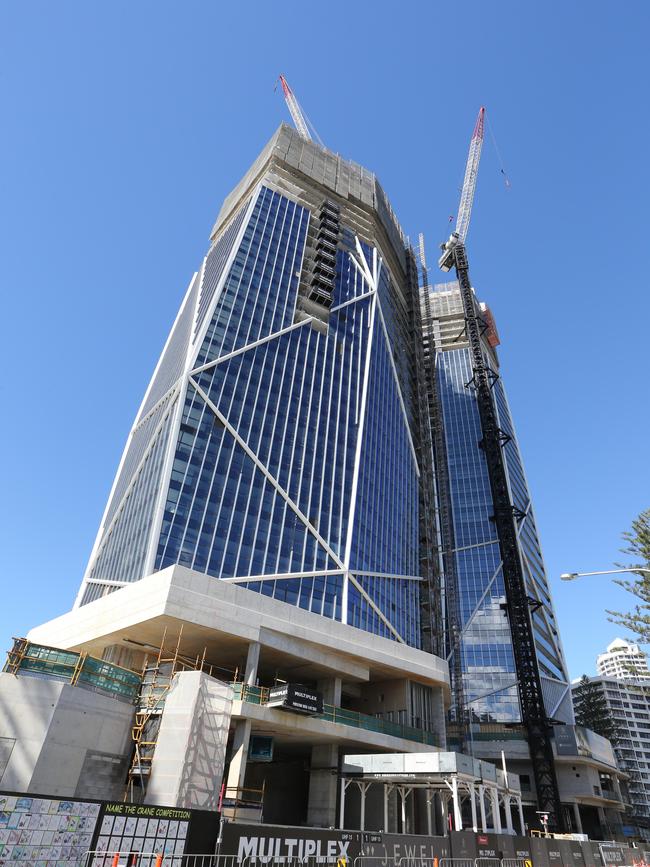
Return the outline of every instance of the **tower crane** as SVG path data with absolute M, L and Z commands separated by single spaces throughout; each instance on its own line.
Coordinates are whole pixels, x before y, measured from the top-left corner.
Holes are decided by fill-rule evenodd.
M 282 87 L 285 100 L 294 123 L 301 137 L 306 140 L 311 140 L 312 138 L 308 128 L 307 121 L 301 108 L 294 94 L 284 76 L 281 73 L 279 80 Z
M 466 334 L 469 345 L 473 376 L 465 387 L 474 389 L 481 423 L 482 439 L 479 445 L 485 456 L 492 496 L 495 528 L 498 538 L 506 596 L 505 611 L 508 617 L 518 684 L 522 722 L 526 730 L 540 812 L 548 814 L 548 825 L 552 830 L 563 831 L 564 823 L 554 762 L 551 737 L 552 729 L 545 710 L 531 618 L 531 607 L 536 604 L 529 597 L 518 542 L 517 522 L 523 517 L 511 500 L 503 449 L 509 438 L 500 428 L 492 391 L 498 375 L 490 366 L 483 351 L 481 338 L 487 327 L 478 307 L 471 284 L 465 242 L 469 226 L 483 141 L 485 109 L 481 106 L 471 140 L 455 230 L 441 247 L 442 253 L 438 263 L 443 272 L 455 268 L 462 300 Z

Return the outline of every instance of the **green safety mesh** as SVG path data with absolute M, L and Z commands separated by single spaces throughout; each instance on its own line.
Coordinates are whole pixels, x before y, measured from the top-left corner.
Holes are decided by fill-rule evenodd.
M 395 723 L 354 711 L 331 705 L 325 703 L 323 713 L 315 716 L 329 721 L 358 728 L 394 736 L 434 746 L 440 746 L 439 738 L 433 733 L 405 725 Z M 264 688 L 248 686 L 235 681 L 232 685 L 235 700 L 243 700 L 249 703 L 261 705 L 265 704 L 267 699 L 267 692 Z
M 14 648 L 14 658 L 13 663 L 11 656 L 4 670 L 16 673 L 29 672 L 46 677 L 71 681 L 75 678 L 75 684 L 130 701 L 137 697 L 141 681 L 140 676 L 136 673 L 91 656 L 82 657 L 79 653 L 28 643 L 23 646 L 23 641 L 16 641 Z

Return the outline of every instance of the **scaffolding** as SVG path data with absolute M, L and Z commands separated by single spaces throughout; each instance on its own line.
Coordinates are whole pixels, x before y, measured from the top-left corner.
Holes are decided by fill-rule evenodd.
M 168 652 L 165 648 L 166 633 L 165 629 L 157 656 L 153 662 L 146 656 L 140 679 L 140 687 L 136 705 L 135 718 L 131 733 L 133 744 L 133 754 L 128 773 L 124 801 L 140 802 L 144 799 L 150 774 L 166 698 L 171 688 L 175 675 L 184 671 L 204 671 L 212 677 L 213 666 L 206 663 L 206 647 L 201 654 L 194 657 L 184 656 L 181 652 L 181 644 L 183 631 L 182 624 L 174 649 Z

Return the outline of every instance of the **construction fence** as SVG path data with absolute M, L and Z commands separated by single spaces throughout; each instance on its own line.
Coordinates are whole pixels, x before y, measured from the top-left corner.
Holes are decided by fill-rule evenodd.
M 0 867 L 187 867 L 276 867 L 317 867 L 324 864 L 333 867 L 650 867 L 650 853 L 623 844 L 564 839 L 453 832 L 445 837 L 265 825 L 221 820 L 218 812 L 132 803 L 44 797 L 32 794 L 0 791 Z

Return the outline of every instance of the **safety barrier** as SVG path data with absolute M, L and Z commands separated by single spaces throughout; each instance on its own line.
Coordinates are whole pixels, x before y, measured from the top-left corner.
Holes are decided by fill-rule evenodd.
M 400 859 L 399 858 L 398 867 L 438 867 L 443 861 L 450 862 L 454 860 L 449 858 L 443 859 L 435 857 L 405 856 Z M 388 863 L 388 859 L 387 858 L 383 860 L 382 867 L 387 867 Z M 467 867 L 467 865 L 456 864 L 455 867 Z M 464 862 L 466 859 L 456 859 L 456 862 Z
M 434 856 L 422 857 L 409 856 L 400 858 L 397 863 L 399 867 L 532 867 L 531 859 L 517 858 L 506 858 L 502 859 L 481 857 L 476 859 L 443 857 L 439 858 Z M 387 857 L 361 858 L 355 859 L 354 867 L 375 867 L 364 862 L 371 861 L 379 862 L 377 867 L 387 867 L 391 860 Z
M 474 860 L 467 858 L 455 858 L 448 857 L 439 859 L 439 867 L 474 867 Z
M 479 858 L 423 857 L 409 856 L 396 859 L 385 853 L 375 856 L 359 856 L 351 860 L 327 856 L 302 858 L 265 856 L 240 858 L 235 855 L 176 855 L 172 853 L 140 852 L 119 852 L 94 850 L 85 852 L 79 867 L 532 867 L 531 859 L 519 858 Z M 639 862 L 628 867 L 641 867 Z
M 252 856 L 239 857 L 235 855 L 206 855 L 193 854 L 177 855 L 170 853 L 130 851 L 126 852 L 93 850 L 85 852 L 79 867 L 275 867 L 281 865 L 285 867 L 352 867 L 352 862 L 344 858 L 321 856 L 308 856 L 301 859 L 296 857 Z M 354 859 L 355 867 L 386 867 L 386 860 L 382 858 L 364 857 Z
M 176 855 L 171 853 L 130 851 L 126 852 L 93 850 L 85 852 L 79 867 L 251 867 L 251 863 L 257 861 L 260 865 L 265 859 L 252 859 L 248 857 L 240 859 L 235 855 L 222 855 L 194 854 Z M 286 864 L 291 867 L 288 859 Z M 273 859 L 267 863 L 271 864 Z
M 475 860 L 475 867 L 506 867 L 506 866 L 501 859 L 492 857 L 480 857 Z
M 440 740 L 437 734 L 410 726 L 397 723 L 325 703 L 323 707 L 323 712 L 312 716 L 324 720 L 422 743 L 433 746 L 440 746 Z M 235 699 L 264 706 L 269 700 L 269 688 L 252 686 L 239 682 L 231 682 Z
M 354 860 L 353 867 L 386 867 L 386 858 L 383 856 L 357 856 Z

